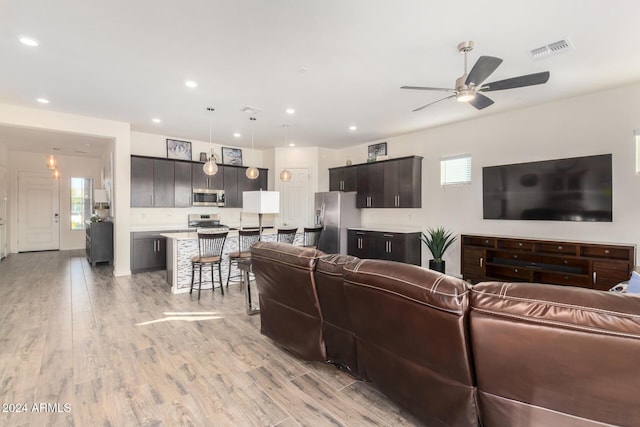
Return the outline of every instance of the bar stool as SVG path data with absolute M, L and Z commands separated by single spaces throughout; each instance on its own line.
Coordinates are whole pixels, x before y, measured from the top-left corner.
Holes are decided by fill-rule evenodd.
M 251 252 L 250 253 L 251 246 L 260 240 L 260 230 L 238 230 L 238 250 L 229 254 L 229 263 L 227 283 L 227 288 L 231 278 L 240 278 L 241 283 L 243 274 L 239 271 L 235 276 L 231 276 L 231 271 L 233 264 L 238 271 L 238 261 L 242 259 L 246 259 L 250 258 Z
M 303 237 L 303 246 L 313 248 L 317 248 L 318 243 L 320 235 L 322 231 L 322 227 L 315 227 L 309 228 L 305 227 Z
M 277 241 L 292 244 L 294 243 L 295 237 L 297 232 L 297 228 L 292 228 L 294 229 L 278 229 L 277 232 Z
M 192 268 L 192 275 L 190 293 L 191 294 L 193 290 L 195 273 L 195 267 L 198 266 L 199 270 L 198 295 L 198 299 L 200 299 L 202 280 L 202 267 L 206 265 L 211 265 L 211 271 L 212 293 L 215 289 L 214 270 L 214 266 L 218 266 L 218 274 L 222 295 L 224 295 L 221 272 L 221 261 L 223 248 L 228 232 L 222 233 L 198 233 L 198 248 L 199 254 L 191 258 Z

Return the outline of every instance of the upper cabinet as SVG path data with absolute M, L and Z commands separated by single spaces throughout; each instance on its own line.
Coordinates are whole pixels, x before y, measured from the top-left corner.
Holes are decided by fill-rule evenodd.
M 357 166 L 344 166 L 346 167 L 330 168 L 329 173 L 330 191 L 357 191 Z
M 422 208 L 421 199 L 422 189 L 421 185 L 422 179 L 421 169 L 422 157 L 416 156 L 412 156 L 395 159 L 329 169 L 330 191 L 357 191 L 357 207 L 362 208 Z
M 158 159 L 132 156 L 131 161 L 131 207 L 174 207 L 176 195 L 175 170 L 175 161 L 166 159 Z M 186 183 L 181 181 L 179 184 L 179 193 L 180 203 L 184 203 L 182 193 L 186 187 Z M 184 179 L 184 170 L 180 169 L 180 179 Z M 190 176 L 189 178 L 189 189 L 190 187 Z
M 192 188 L 199 189 L 207 189 L 220 190 L 224 188 L 224 182 L 223 178 L 225 165 L 218 165 L 218 172 L 214 175 L 210 176 L 205 174 L 203 168 L 203 163 L 191 163 L 192 183 Z
M 268 175 L 268 169 L 258 168 L 259 174 L 258 179 L 252 180 L 246 177 L 246 173 L 247 167 L 233 166 L 224 166 L 224 175 L 225 207 L 229 207 L 242 208 L 242 193 L 245 191 L 267 191 Z

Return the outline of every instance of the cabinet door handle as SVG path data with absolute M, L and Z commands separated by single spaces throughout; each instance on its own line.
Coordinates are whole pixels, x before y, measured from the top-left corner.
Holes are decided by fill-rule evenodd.
M 389 246 L 389 253 L 392 253 L 392 242 L 390 241 L 388 242 Z
M 597 274 L 595 270 L 593 273 L 593 283 L 595 284 L 597 281 Z
M 479 262 L 480 267 L 483 267 L 483 257 L 480 257 Z

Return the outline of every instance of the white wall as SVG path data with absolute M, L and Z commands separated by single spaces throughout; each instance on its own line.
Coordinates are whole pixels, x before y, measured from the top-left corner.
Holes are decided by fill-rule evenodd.
M 388 139 L 388 152 L 391 157 L 400 157 L 413 154 L 423 156 L 423 192 L 422 209 L 366 209 L 361 212 L 363 225 L 398 224 L 415 225 L 423 228 L 443 225 L 453 230 L 456 234 L 477 233 L 540 238 L 640 244 L 640 228 L 638 224 L 640 209 L 639 177 L 635 172 L 634 129 L 640 129 L 640 84 L 628 86 L 505 113 L 489 115 L 478 112 L 479 119 L 467 121 Z M 613 153 L 613 223 L 537 221 L 482 220 L 482 167 L 504 164 L 599 154 Z M 439 184 L 439 157 L 467 153 L 472 155 L 472 185 L 442 188 Z M 355 164 L 366 161 L 367 145 L 381 141 L 373 141 L 356 147 L 342 150 L 342 159 L 331 166 L 345 165 L 343 159 L 351 158 Z M 460 272 L 460 247 L 458 241 L 446 254 L 447 272 L 456 274 Z M 423 266 L 431 256 L 423 245 Z M 430 114 L 428 109 L 418 114 Z
M 94 188 L 99 188 L 101 175 L 101 159 L 75 156 L 56 155 L 58 169 L 62 172 L 59 180 L 60 250 L 81 249 L 85 247 L 85 230 L 71 230 L 70 187 L 70 178 L 93 178 Z M 23 171 L 40 172 L 47 172 L 46 165 L 47 155 L 29 152 L 10 151 L 9 155 L 10 163 L 9 173 L 10 187 L 9 206 L 10 230 L 18 230 L 18 174 Z M 17 233 L 12 233 L 9 242 L 9 251 L 15 253 L 18 249 L 18 238 Z

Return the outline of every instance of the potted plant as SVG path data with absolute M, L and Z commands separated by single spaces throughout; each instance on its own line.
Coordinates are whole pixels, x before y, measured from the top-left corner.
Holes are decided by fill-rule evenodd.
M 421 233 L 420 239 L 427 247 L 433 255 L 433 259 L 429 260 L 429 268 L 433 270 L 445 273 L 445 262 L 442 258 L 445 252 L 454 241 L 456 240 L 457 236 L 454 236 L 451 231 L 447 230 L 441 226 L 434 229 L 430 228 L 427 229 L 427 233 Z

